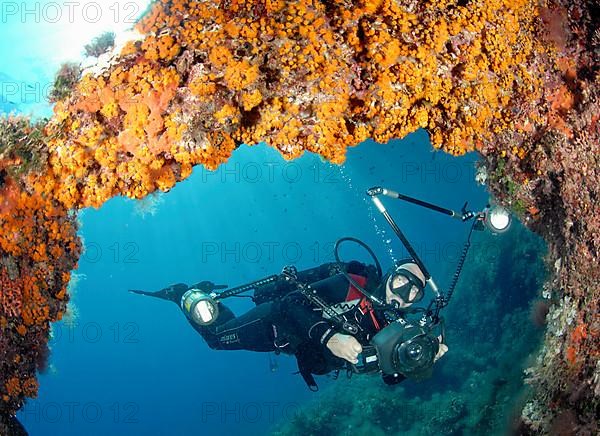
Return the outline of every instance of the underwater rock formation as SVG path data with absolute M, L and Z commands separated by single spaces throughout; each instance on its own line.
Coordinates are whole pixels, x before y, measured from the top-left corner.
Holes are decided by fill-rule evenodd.
M 591 20 L 600 10 L 597 2 L 562 2 L 554 2 L 539 12 L 545 29 L 538 33 L 550 50 L 552 65 L 544 77 L 544 103 L 526 115 L 521 113 L 519 124 L 531 126 L 522 133 L 503 132 L 494 139 L 498 142 L 511 144 L 523 153 L 502 155 L 494 143 L 487 143 L 481 151 L 486 160 L 488 184 L 495 196 L 517 212 L 529 228 L 545 238 L 549 251 L 547 259 L 553 274 L 544 286 L 543 293 L 551 305 L 546 317 L 548 324 L 543 348 L 534 366 L 527 371 L 528 381 L 535 389 L 535 394 L 523 409 L 523 427 L 539 432 L 559 434 L 594 434 L 598 432 L 598 418 L 600 411 L 600 271 L 598 266 L 600 249 L 600 94 L 599 86 L 600 33 Z M 536 123 L 532 120 L 541 116 L 545 123 Z
M 129 40 L 120 40 L 80 74 L 73 66 L 63 69 L 56 82 L 54 116 L 42 127 L 17 118 L 3 120 L 2 129 L 19 134 L 0 138 L 0 269 L 2 276 L 0 307 L 1 336 L 0 415 L 14 412 L 35 390 L 36 353 L 46 344 L 48 323 L 59 318 L 68 297 L 63 291 L 80 252 L 71 210 L 100 205 L 117 194 L 140 199 L 158 189 L 166 191 L 189 175 L 196 164 L 212 169 L 226 161 L 238 144 L 266 142 L 291 159 L 308 150 L 340 164 L 347 149 L 370 137 L 382 143 L 425 127 L 434 146 L 456 155 L 475 149 L 481 153 L 491 191 L 548 241 L 548 259 L 557 269 L 545 288 L 552 303 L 545 348 L 529 376 L 537 394 L 524 409 L 524 426 L 548 431 L 554 418 L 567 409 L 578 427 L 589 424 L 600 395 L 598 296 L 600 232 L 599 197 L 598 66 L 600 38 L 591 21 L 598 11 L 597 2 L 512 0 L 366 1 L 252 1 L 230 0 L 208 2 L 164 0 L 153 3 Z
M 533 111 L 543 98 L 543 82 L 548 56 L 533 30 L 539 21 L 534 1 L 436 1 L 334 1 L 194 2 L 181 0 L 155 2 L 136 28 L 136 38 L 117 43 L 112 56 L 106 54 L 97 65 L 87 69 L 68 97 L 58 102 L 46 130 L 54 137 L 50 144 L 50 179 L 64 182 L 48 186 L 48 180 L 39 180 L 40 189 L 51 189 L 67 207 L 98 206 L 117 193 L 139 198 L 157 189 L 166 190 L 189 175 L 194 164 L 217 168 L 241 142 L 251 145 L 263 141 L 279 150 L 287 158 L 294 158 L 307 150 L 340 164 L 347 148 L 370 138 L 380 142 L 403 137 L 421 127 L 429 130 L 433 145 L 455 154 L 481 148 L 499 132 L 515 131 L 515 109 Z M 506 144 L 498 152 L 512 153 L 512 144 Z
M 31 125 L 26 119 L 13 117 L 0 120 L 0 365 L 0 434 L 9 434 L 2 421 L 22 406 L 25 397 L 36 397 L 38 388 L 37 372 L 45 369 L 49 353 L 47 344 L 50 330 L 50 322 L 60 320 L 68 302 L 67 285 L 81 251 L 81 245 L 77 236 L 74 216 L 59 202 L 50 195 L 35 192 L 27 182 L 29 178 L 45 168 L 47 153 L 40 126 Z

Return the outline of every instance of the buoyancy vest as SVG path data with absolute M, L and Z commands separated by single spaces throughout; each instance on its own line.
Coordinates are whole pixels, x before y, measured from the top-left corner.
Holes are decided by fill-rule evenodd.
M 358 308 L 364 317 L 364 315 L 368 315 L 373 323 L 375 330 L 378 331 L 382 328 L 381 323 L 377 320 L 373 306 L 370 300 L 363 295 L 354 285 L 350 283 L 346 299 L 347 302 L 352 301 L 359 300 L 358 304 Z M 364 287 L 367 282 L 367 278 L 362 276 L 353 274 L 348 274 L 360 287 Z
M 306 344 L 306 346 L 299 348 L 296 357 L 298 361 L 299 372 L 303 378 L 310 390 L 316 391 L 319 388 L 312 374 L 322 375 L 337 369 L 341 369 L 340 364 L 343 366 L 346 362 L 339 358 L 327 359 L 322 350 L 310 344 Z M 332 308 L 339 307 L 347 312 L 358 310 L 364 316 L 368 316 L 372 323 L 375 331 L 373 333 L 377 332 L 383 327 L 381 323 L 377 318 L 371 302 L 353 284 L 349 283 L 348 288 L 344 302 L 332 305 Z M 367 277 L 354 274 L 349 274 L 352 279 L 361 287 L 365 286 L 367 282 Z M 349 303 L 354 303 L 350 307 Z

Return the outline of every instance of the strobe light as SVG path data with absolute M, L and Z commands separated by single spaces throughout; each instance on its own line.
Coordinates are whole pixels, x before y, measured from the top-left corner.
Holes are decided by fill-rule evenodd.
M 181 305 L 185 314 L 196 323 L 203 326 L 212 324 L 218 316 L 218 306 L 216 301 L 208 295 L 197 289 L 191 289 L 183 295 Z
M 494 233 L 502 233 L 508 230 L 511 224 L 511 216 L 508 210 L 500 206 L 493 206 L 486 211 L 484 221 L 486 226 Z

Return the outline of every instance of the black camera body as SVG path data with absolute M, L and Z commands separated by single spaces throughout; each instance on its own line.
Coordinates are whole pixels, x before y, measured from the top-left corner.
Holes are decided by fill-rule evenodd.
M 358 363 L 352 365 L 353 371 L 357 373 L 371 373 L 380 371 L 379 359 L 376 347 L 373 345 L 366 345 L 362 347 L 362 352 L 358 356 Z

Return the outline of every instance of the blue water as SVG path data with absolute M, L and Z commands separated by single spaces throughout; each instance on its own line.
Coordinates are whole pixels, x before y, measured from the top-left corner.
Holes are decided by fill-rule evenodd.
M 239 147 L 229 162 L 214 173 L 197 166 L 192 176 L 169 192 L 141 202 L 116 197 L 98 210 L 80 211 L 81 235 L 86 249 L 73 276 L 72 316 L 53 326 L 52 353 L 47 372 L 40 376 L 39 398 L 30 400 L 18 416 L 32 435 L 103 435 L 110 434 L 183 435 L 262 434 L 294 415 L 295 410 L 317 395 L 309 392 L 297 374 L 294 358 L 278 357 L 279 370 L 270 372 L 268 355 L 245 352 L 219 352 L 209 349 L 173 304 L 127 293 L 128 289 L 156 290 L 173 283 L 208 280 L 233 286 L 279 272 L 286 263 L 302 268 L 333 260 L 332 245 L 341 236 L 356 236 L 372 246 L 385 267 L 406 253 L 363 192 L 376 184 L 458 210 L 467 199 L 475 210 L 484 206 L 489 198 L 483 188 L 474 184 L 474 154 L 457 159 L 431 151 L 426 133 L 421 130 L 400 141 L 382 145 L 370 141 L 348 150 L 347 164 L 338 168 L 308 154 L 293 162 L 285 162 L 276 151 L 265 146 Z M 33 15 L 14 15 L 2 9 L 0 32 L 0 112 L 14 111 L 39 117 L 52 113 L 44 98 L 59 63 L 80 55 L 82 46 L 101 31 L 127 27 L 122 15 L 116 21 L 108 4 L 102 3 L 104 19 L 97 24 L 79 21 L 50 23 L 47 16 L 36 23 Z M 420 253 L 439 285 L 447 285 L 468 227 L 459 222 L 409 204 L 387 200 L 386 205 Z M 251 307 L 246 299 L 234 299 L 229 303 L 237 314 Z M 359 249 L 343 249 L 343 256 L 369 260 Z M 42 7 L 52 2 L 26 1 L 16 6 Z M 318 378 L 322 388 L 330 382 L 325 378 Z M 135 2 L 140 11 L 145 1 Z
M 158 199 L 154 214 L 143 214 L 139 202 L 121 198 L 111 200 L 99 210 L 86 210 L 80 213 L 80 234 L 87 248 L 75 273 L 80 276 L 73 299 L 78 315 L 73 325 L 57 324 L 53 331 L 51 367 L 40 379 L 40 398 L 29 402 L 19 416 L 32 435 L 177 434 L 261 434 L 292 415 L 299 405 L 312 397 L 299 376 L 290 374 L 296 370 L 294 358 L 279 356 L 279 370 L 271 373 L 267 355 L 244 352 L 219 352 L 209 349 L 173 304 L 127 293 L 127 288 L 156 290 L 175 282 L 193 283 L 205 279 L 234 286 L 280 271 L 283 266 L 292 262 L 301 268 L 332 260 L 331 247 L 336 238 L 352 235 L 372 245 L 385 266 L 406 254 L 363 193 L 368 186 L 381 185 L 459 210 L 466 198 L 476 207 L 484 206 L 488 196 L 472 182 L 474 156 L 455 159 L 429 151 L 426 133 L 421 131 L 385 146 L 369 142 L 349 150 L 348 161 L 343 167 L 332 166 L 311 155 L 289 163 L 267 146 L 241 147 L 225 166 L 213 173 L 197 167 L 191 177 Z M 468 228 L 461 223 L 414 206 L 390 200 L 385 202 L 409 239 L 414 243 L 440 284 L 447 285 L 457 252 Z M 231 306 L 238 314 L 251 306 L 247 300 L 233 299 Z M 346 249 L 343 254 L 369 260 L 357 250 Z
M 5 113 L 14 112 L 31 115 L 37 118 L 51 116 L 51 111 L 46 101 L 55 74 L 63 62 L 81 61 L 84 51 L 84 46 L 104 32 L 111 31 L 118 34 L 132 27 L 136 19 L 145 9 L 150 2 L 149 0 L 129 0 L 122 2 L 104 0 L 92 1 L 59 2 L 48 0 L 22 0 L 0 2 L 0 111 Z

